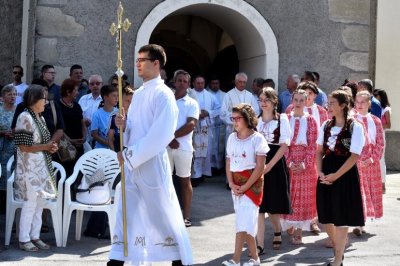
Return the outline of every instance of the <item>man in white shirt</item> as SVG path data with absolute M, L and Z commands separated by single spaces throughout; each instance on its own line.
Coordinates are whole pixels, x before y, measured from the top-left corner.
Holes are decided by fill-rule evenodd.
M 166 147 L 174 138 L 174 134 L 177 127 L 178 109 L 172 92 L 164 83 L 160 76 L 160 68 L 164 66 L 166 61 L 166 56 L 163 48 L 158 45 L 151 44 L 140 47 L 136 61 L 138 76 L 143 78 L 144 84 L 136 91 L 128 111 L 126 122 L 124 114 L 118 114 L 115 120 L 118 127 L 124 127 L 124 149 L 118 153 L 118 160 L 125 165 L 125 180 L 126 202 L 130 205 L 126 207 L 127 233 L 129 252 L 127 257 L 124 256 L 123 229 L 122 219 L 123 215 L 121 200 L 117 203 L 116 222 L 109 259 L 108 266 L 120 266 L 126 261 L 134 265 L 147 265 L 155 261 L 173 261 L 173 265 L 189 265 L 193 264 L 192 252 L 188 235 L 184 223 L 175 190 L 173 186 L 170 166 Z
M 211 159 L 212 135 L 211 126 L 215 117 L 218 113 L 219 106 L 217 101 L 213 95 L 205 89 L 205 79 L 201 76 L 197 76 L 194 81 L 194 89 L 191 90 L 196 97 L 200 107 L 200 116 L 194 131 L 194 169 L 194 173 L 192 176 L 192 185 L 195 186 L 199 185 L 204 180 L 203 176 L 212 176 L 211 169 Z
M 220 108 L 215 111 L 216 114 L 214 118 L 211 126 L 213 137 L 212 145 L 211 150 L 211 165 L 212 167 L 220 170 L 224 168 L 225 160 L 225 125 L 222 120 L 220 116 L 221 109 Z M 220 90 L 220 80 L 216 77 L 212 77 L 209 84 L 209 92 L 215 97 L 218 102 L 218 105 L 221 106 L 226 93 Z
M 102 100 L 100 93 L 100 90 L 103 84 L 101 76 L 96 74 L 89 77 L 89 87 L 91 91 L 91 93 L 90 94 L 86 94 L 81 97 L 78 102 L 81 107 L 83 112 L 83 116 L 85 123 L 88 128 L 90 128 L 91 123 L 93 114 L 98 110 L 99 106 L 99 105 Z M 92 138 L 90 133 L 88 133 L 87 139 L 90 145 L 91 143 Z M 90 130 L 87 131 L 90 132 Z
M 190 178 L 191 174 L 191 169 L 194 149 L 192 143 L 193 131 L 197 123 L 200 112 L 198 103 L 187 94 L 187 90 L 190 84 L 190 77 L 189 73 L 183 70 L 177 70 L 173 76 L 175 91 L 175 97 L 179 112 L 177 126 L 174 136 L 175 137 L 169 144 L 167 149 L 172 171 L 174 168 L 179 179 L 183 205 L 183 215 L 186 228 L 187 227 L 191 226 L 190 214 L 193 191 Z
M 257 115 L 259 115 L 260 111 L 258 102 L 254 97 L 252 93 L 246 90 L 246 86 L 248 78 L 245 73 L 242 72 L 235 75 L 235 88 L 232 89 L 225 95 L 221 109 L 221 118 L 226 125 L 226 140 L 233 131 L 233 124 L 230 119 L 232 112 L 232 108 L 237 105 L 241 103 L 246 103 L 251 105 Z
M 22 82 L 22 78 L 24 74 L 22 66 L 18 65 L 14 65 L 16 66 L 13 66 L 13 73 L 12 71 L 13 77 L 13 81 L 11 84 L 16 87 L 17 93 L 16 100 L 15 104 L 17 105 L 21 102 L 23 101 L 23 96 L 24 92 L 28 86 L 26 83 Z

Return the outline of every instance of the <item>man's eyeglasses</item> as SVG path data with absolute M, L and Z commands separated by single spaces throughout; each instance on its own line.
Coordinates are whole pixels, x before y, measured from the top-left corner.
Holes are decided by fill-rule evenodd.
M 236 117 L 230 117 L 230 119 L 233 123 L 233 121 L 236 122 L 240 121 L 243 117 L 242 116 L 238 116 Z
M 57 73 L 55 72 L 46 72 L 44 73 L 55 75 Z
M 155 61 L 155 59 L 149 58 L 137 58 L 136 61 L 136 63 L 141 63 L 147 61 Z
M 90 82 L 89 85 L 92 86 L 96 86 L 94 85 L 98 86 L 102 84 L 102 82 Z
M 13 71 L 13 74 L 21 74 L 21 76 L 23 72 L 19 71 Z

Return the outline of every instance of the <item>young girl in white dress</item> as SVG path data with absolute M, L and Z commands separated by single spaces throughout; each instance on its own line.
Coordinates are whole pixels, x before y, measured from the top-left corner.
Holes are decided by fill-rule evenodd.
M 227 177 L 232 193 L 233 202 L 236 215 L 236 231 L 235 248 L 232 260 L 222 262 L 222 265 L 229 266 L 240 266 L 240 259 L 244 242 L 247 243 L 251 258 L 248 262 L 244 263 L 243 266 L 249 266 L 260 265 L 260 260 L 257 253 L 255 237 L 257 232 L 257 225 L 259 206 L 261 204 L 263 193 L 263 175 L 265 159 L 266 155 L 269 150 L 268 145 L 264 137 L 259 133 L 255 131 L 257 124 L 257 118 L 255 113 L 251 106 L 247 104 L 239 104 L 232 109 L 232 115 L 231 119 L 235 130 L 229 137 L 227 143 L 226 172 Z

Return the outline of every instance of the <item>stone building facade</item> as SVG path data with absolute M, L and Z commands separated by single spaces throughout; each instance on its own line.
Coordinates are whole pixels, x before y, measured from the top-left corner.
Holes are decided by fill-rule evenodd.
M 342 84 L 345 79 L 375 78 L 375 49 L 377 0 L 201 0 L 127 0 L 122 2 L 124 9 L 124 17 L 129 18 L 132 23 L 130 30 L 123 35 L 123 50 L 124 70 L 130 81 L 139 86 L 141 82 L 135 71 L 135 54 L 142 44 L 153 42 L 166 46 L 168 60 L 166 69 L 169 75 L 178 68 L 186 68 L 194 74 L 210 75 L 216 73 L 230 82 L 237 71 L 246 71 L 250 79 L 257 77 L 274 79 L 280 91 L 284 90 L 287 76 L 294 73 L 302 74 L 305 70 L 318 71 L 321 76 L 321 87 L 328 92 Z M 108 30 L 112 22 L 116 21 L 116 11 L 119 1 L 115 0 L 23 0 L 13 1 L 1 0 L 6 6 L 0 13 L 7 21 L 0 26 L 1 36 L 8 36 L 1 45 L 0 85 L 10 82 L 11 72 L 10 68 L 14 64 L 22 64 L 25 68 L 27 82 L 38 75 L 38 71 L 43 64 L 52 64 L 56 66 L 58 84 L 69 75 L 69 69 L 72 64 L 82 64 L 86 78 L 95 73 L 101 74 L 106 81 L 115 71 L 116 56 L 115 39 Z

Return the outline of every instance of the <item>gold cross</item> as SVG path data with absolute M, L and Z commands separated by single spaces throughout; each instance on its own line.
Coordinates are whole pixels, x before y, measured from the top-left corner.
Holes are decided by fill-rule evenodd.
M 121 77 L 124 74 L 122 70 L 121 46 L 122 41 L 121 38 L 121 33 L 123 29 L 126 33 L 131 26 L 131 22 L 126 18 L 122 23 L 122 18 L 124 10 L 122 5 L 120 1 L 117 12 L 117 25 L 113 22 L 111 25 L 109 30 L 112 36 L 113 36 L 117 33 L 116 39 L 118 54 L 117 64 L 116 65 L 118 69 L 117 70 L 117 75 Z

